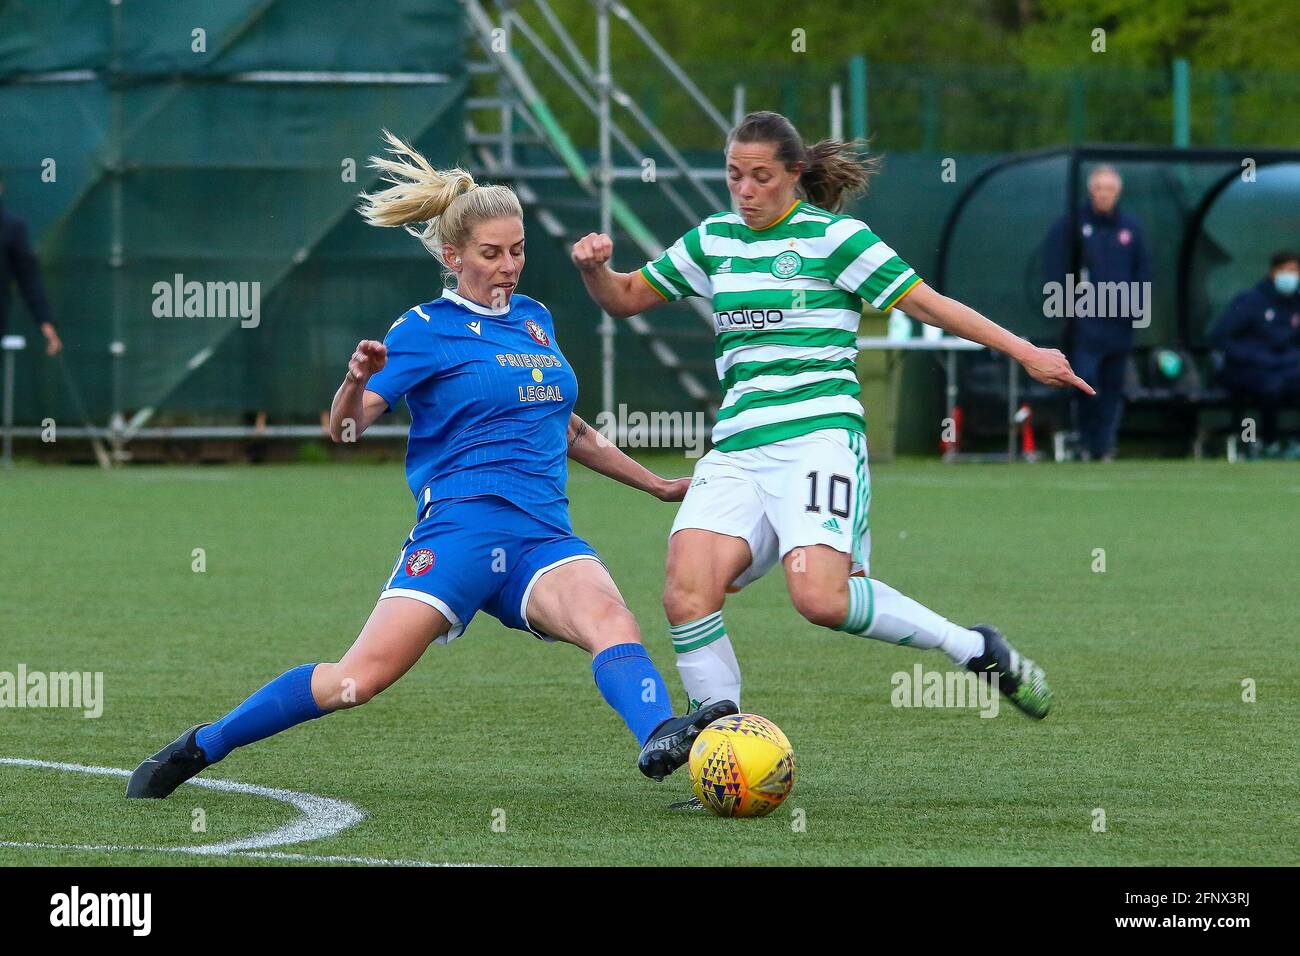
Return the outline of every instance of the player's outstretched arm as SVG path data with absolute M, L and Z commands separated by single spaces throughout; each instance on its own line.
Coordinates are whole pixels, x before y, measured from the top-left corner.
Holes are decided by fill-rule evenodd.
M 1031 377 L 1040 382 L 1059 387 L 1075 387 L 1091 396 L 1096 391 L 1074 373 L 1067 359 L 1059 350 L 1040 348 L 995 323 L 959 301 L 942 295 L 922 281 L 906 295 L 900 308 L 909 315 L 952 334 L 1003 352 L 1020 363 Z
M 388 404 L 383 397 L 366 389 L 366 385 L 372 375 L 384 367 L 387 360 L 387 349 L 381 341 L 365 340 L 359 343 L 350 360 L 347 375 L 335 395 L 330 412 L 330 436 L 334 442 L 355 441 L 385 410 Z
M 667 301 L 636 273 L 619 273 L 612 270 L 608 264 L 612 254 L 612 240 L 608 235 L 592 233 L 575 242 L 570 257 L 578 269 L 590 296 L 604 311 L 615 317 L 625 317 L 643 312 Z
M 576 415 L 572 415 L 568 427 L 568 456 L 594 471 L 652 495 L 664 501 L 681 501 L 691 480 L 687 477 L 672 479 L 661 478 L 638 463 Z

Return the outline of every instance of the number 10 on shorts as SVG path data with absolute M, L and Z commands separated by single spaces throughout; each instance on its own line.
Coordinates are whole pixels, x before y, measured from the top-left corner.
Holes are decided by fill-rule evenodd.
M 825 498 L 829 512 L 838 517 L 846 519 L 850 516 L 851 488 L 851 480 L 842 475 L 832 473 L 826 483 Z M 822 511 L 819 471 L 809 471 L 806 477 L 809 484 L 809 501 L 805 508 L 806 512 L 818 513 Z

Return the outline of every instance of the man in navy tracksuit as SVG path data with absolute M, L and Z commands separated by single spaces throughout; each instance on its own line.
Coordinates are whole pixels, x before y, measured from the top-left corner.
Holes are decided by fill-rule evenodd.
M 1105 165 L 1094 168 L 1088 178 L 1089 201 L 1082 206 L 1076 218 L 1080 257 L 1075 264 L 1068 215 L 1055 222 L 1046 242 L 1045 261 L 1048 281 L 1066 283 L 1066 275 L 1077 265 L 1076 283 L 1148 283 L 1151 277 L 1150 259 L 1141 227 L 1135 218 L 1117 207 L 1123 183 L 1115 168 Z M 1067 349 L 1075 373 L 1095 387 L 1096 396 L 1077 395 L 1082 458 L 1112 460 L 1122 411 L 1125 371 L 1133 343 L 1133 316 L 1077 316 L 1069 319 Z M 1142 286 L 1142 300 L 1149 311 L 1148 286 Z
M 1224 365 L 1219 375 L 1221 384 L 1258 408 L 1260 413 L 1258 436 L 1264 455 L 1272 456 L 1280 452 L 1278 429 L 1279 412 L 1283 406 L 1300 404 L 1300 273 L 1300 252 L 1284 251 L 1272 255 L 1269 274 L 1253 286 L 1237 295 L 1211 331 L 1210 342 L 1223 353 Z
M 61 350 L 62 344 L 56 331 L 35 256 L 29 243 L 26 224 L 19 218 L 3 209 L 3 181 L 0 179 L 0 336 L 6 331 L 10 299 L 11 281 L 17 285 L 46 342 L 47 355 L 55 355 Z

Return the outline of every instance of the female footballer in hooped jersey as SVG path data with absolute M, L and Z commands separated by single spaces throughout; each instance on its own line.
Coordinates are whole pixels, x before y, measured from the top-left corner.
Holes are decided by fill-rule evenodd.
M 590 234 L 576 243 L 571 254 L 592 298 L 615 317 L 635 314 L 688 295 L 710 298 L 714 309 L 716 367 L 725 394 L 713 433 L 714 448 L 700 460 L 671 532 L 664 601 L 683 682 L 693 700 L 739 700 L 740 672 L 721 614 L 727 588 L 751 582 L 781 561 L 794 607 L 811 623 L 893 644 L 940 649 L 959 665 L 996 677 L 999 688 L 1024 712 L 1041 719 L 1050 709 L 1051 695 L 1043 669 L 1018 653 L 992 625 L 959 626 L 878 580 L 850 573 L 854 565 L 867 566 L 870 542 L 867 515 L 869 495 L 864 418 L 856 372 L 856 336 L 863 301 L 885 312 L 905 300 L 908 315 L 1012 356 L 1038 382 L 1092 392 L 1059 351 L 1036 347 L 962 304 L 933 290 L 861 221 L 837 212 L 847 195 L 863 190 L 873 167 L 848 144 L 828 140 L 808 147 L 788 119 L 774 112 L 751 113 L 730 133 L 726 147 L 726 175 L 736 211 L 713 214 L 638 272 L 616 274 L 608 265 L 613 245 L 607 235 Z
M 392 186 L 362 197 L 361 214 L 375 226 L 405 226 L 457 278 L 457 289 L 411 309 L 394 322 L 384 341 L 360 341 L 332 404 L 330 426 L 335 441 L 360 433 L 404 398 L 411 412 L 406 468 L 418 520 L 357 640 L 338 662 L 300 665 L 275 679 L 215 723 L 197 725 L 137 767 L 128 784 L 127 797 L 161 798 L 235 749 L 331 712 L 364 703 L 399 679 L 431 644 L 459 637 L 480 609 L 513 628 L 576 645 L 593 655 L 594 683 L 642 744 L 637 766 L 648 776 L 659 780 L 685 762 L 693 738 L 712 721 L 737 711 L 725 700 L 676 718 L 670 713 L 668 690 L 640 642 L 638 626 L 597 553 L 571 529 L 566 498 L 567 458 L 668 502 L 682 499 L 688 479 L 664 480 L 638 465 L 573 415 L 577 377 L 557 346 L 553 318 L 542 304 L 515 292 L 524 264 L 524 232 L 520 202 L 506 185 L 478 185 L 464 170 L 438 171 L 410 147 L 385 131 L 392 158 L 371 158 Z

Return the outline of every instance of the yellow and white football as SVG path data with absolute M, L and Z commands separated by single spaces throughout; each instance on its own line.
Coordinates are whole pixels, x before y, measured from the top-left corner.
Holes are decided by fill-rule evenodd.
M 767 718 L 754 714 L 737 714 L 714 721 L 699 734 L 689 754 L 690 778 L 695 795 L 715 814 L 725 817 L 756 817 L 768 814 L 784 801 L 793 788 L 795 763 L 792 747 L 783 732 Z

